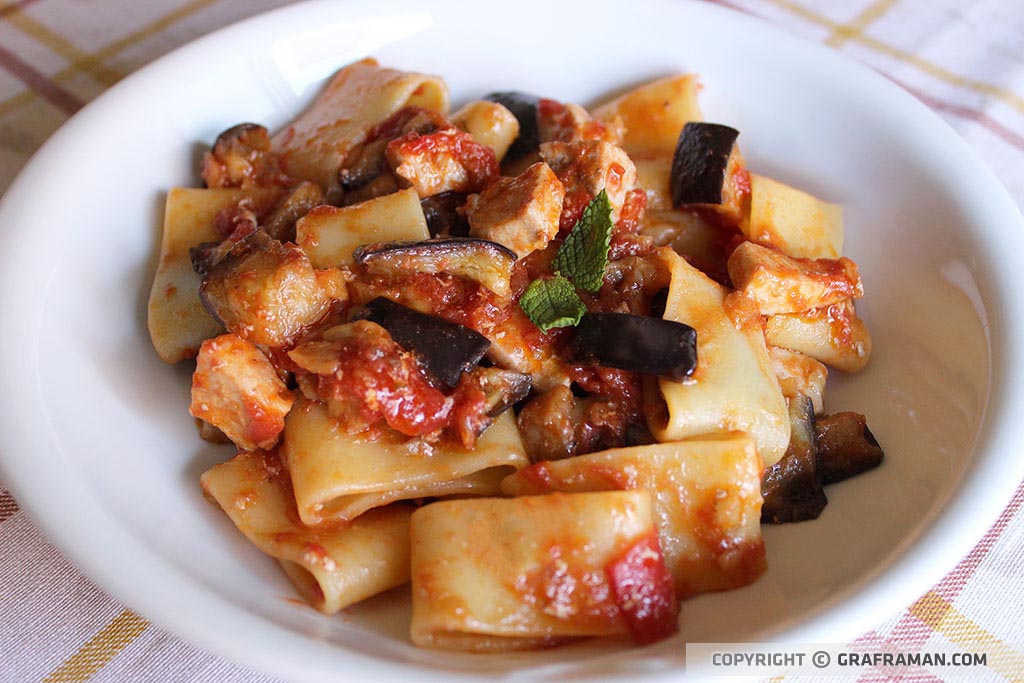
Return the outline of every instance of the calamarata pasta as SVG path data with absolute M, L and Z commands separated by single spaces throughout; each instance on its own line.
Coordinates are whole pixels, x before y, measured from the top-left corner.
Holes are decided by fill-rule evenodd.
M 690 596 L 745 586 L 767 568 L 761 524 L 814 520 L 828 502 L 823 487 L 878 465 L 884 455 L 861 414 L 824 412 L 828 369 L 858 372 L 871 356 L 871 338 L 853 303 L 865 294 L 857 266 L 844 256 L 841 208 L 748 169 L 735 128 L 704 120 L 693 73 L 652 81 L 594 109 L 507 89 L 486 94 L 451 113 L 447 85 L 438 77 L 395 70 L 368 58 L 340 69 L 306 112 L 275 134 L 253 122 L 233 125 L 218 137 L 201 162 L 204 187 L 168 191 L 159 264 L 148 305 L 153 348 L 169 364 L 195 359 L 190 410 L 204 439 L 234 445 L 237 454 L 201 476 L 203 491 L 252 543 L 276 560 L 307 603 L 328 615 L 411 580 L 411 641 L 424 647 L 487 653 L 545 647 L 585 637 L 628 636 L 641 646 L 675 634 Z

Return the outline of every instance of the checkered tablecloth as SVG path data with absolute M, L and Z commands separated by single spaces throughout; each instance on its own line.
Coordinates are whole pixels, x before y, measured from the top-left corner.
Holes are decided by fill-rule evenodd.
M 871 66 L 906 89 L 946 119 L 987 161 L 1020 205 L 1024 205 L 1024 0 L 713 0 L 719 4 L 762 17 L 794 33 L 823 42 Z M 275 0 L 0 0 L 0 190 L 6 188 L 37 148 L 71 115 L 122 77 L 181 44 L 238 19 L 286 3 Z M 0 481 L 0 681 L 268 681 L 273 680 L 201 651 L 152 625 L 87 581 L 37 532 Z M 1024 680 L 1024 489 L 1022 485 L 1005 511 L 965 560 L 907 609 L 860 637 L 863 643 L 891 644 L 900 648 L 950 646 L 987 652 L 989 668 L 978 680 Z M 861 677 L 863 681 L 889 680 L 877 672 Z M 938 680 L 926 674 L 904 680 Z

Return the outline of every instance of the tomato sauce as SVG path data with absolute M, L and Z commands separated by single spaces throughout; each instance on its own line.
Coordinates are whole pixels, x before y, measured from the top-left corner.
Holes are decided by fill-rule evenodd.
M 390 428 L 408 436 L 419 436 L 438 431 L 446 425 L 453 405 L 443 393 L 431 385 L 417 361 L 388 337 L 382 335 L 354 335 L 342 341 L 338 350 L 334 372 L 329 375 L 318 375 L 318 393 L 322 399 L 344 401 L 355 406 L 369 424 L 384 420 Z
M 448 127 L 432 133 L 424 134 L 409 132 L 391 141 L 387 147 L 388 156 L 397 155 L 403 157 L 421 157 L 432 160 L 430 165 L 437 168 L 445 168 L 445 158 L 454 158 L 466 172 L 465 186 L 456 188 L 460 191 L 475 191 L 483 189 L 495 181 L 500 175 L 500 168 L 492 149 L 477 142 L 471 135 L 453 127 Z
M 522 595 L 524 602 L 534 606 L 544 613 L 559 619 L 571 619 L 584 630 L 602 627 L 619 619 L 619 609 L 613 601 L 607 579 L 577 560 L 577 556 L 587 557 L 582 547 L 585 539 L 573 539 L 568 542 L 551 545 L 542 565 L 536 570 L 519 578 L 514 587 Z
M 678 631 L 679 604 L 675 592 L 674 580 L 664 561 L 657 535 L 652 533 L 639 539 L 617 558 L 608 563 L 605 568 L 615 602 L 625 619 L 633 639 L 639 644 L 649 644 L 670 636 Z
M 583 187 L 577 187 L 572 189 L 568 189 L 563 200 L 563 206 L 559 224 L 560 233 L 567 233 L 578 222 L 586 207 L 595 197 Z
M 435 275 L 423 273 L 414 273 L 400 276 L 380 276 L 359 275 L 356 280 L 349 284 L 349 294 L 354 305 L 360 305 L 378 296 L 382 296 L 415 309 L 473 329 L 486 336 L 494 327 L 508 318 L 514 304 L 501 298 L 478 283 L 444 273 Z

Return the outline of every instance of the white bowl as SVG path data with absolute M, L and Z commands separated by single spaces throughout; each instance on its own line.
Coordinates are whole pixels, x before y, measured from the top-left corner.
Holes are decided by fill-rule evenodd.
M 370 0 L 293 5 L 212 34 L 138 72 L 82 111 L 49 141 L 6 194 L 0 214 L 0 384 L 6 396 L 0 425 L 3 477 L 39 526 L 95 582 L 150 619 L 200 645 L 275 674 L 304 681 L 342 672 L 348 677 L 427 681 L 508 677 L 636 680 L 679 675 L 684 641 L 841 641 L 855 636 L 925 591 L 978 540 L 1024 474 L 1024 422 L 1013 413 L 1023 404 L 1024 370 L 1013 345 L 1024 336 L 1018 286 L 1024 222 L 1008 195 L 967 145 L 922 104 L 868 69 L 742 16 L 705 4 L 633 0 L 627 4 L 582 6 L 521 0 L 508 8 L 446 1 L 427 8 L 412 0 L 387 5 Z M 751 587 L 685 602 L 680 636 L 645 649 L 598 641 L 565 648 L 510 656 L 451 655 L 415 649 L 408 640 L 407 591 L 397 590 L 329 619 L 299 604 L 276 564 L 256 551 L 200 493 L 198 475 L 231 452 L 199 442 L 187 411 L 189 368 L 163 366 L 150 347 L 144 318 L 165 192 L 173 185 L 195 185 L 198 146 L 237 121 L 256 120 L 275 127 L 296 115 L 334 69 L 370 52 L 389 65 L 442 74 L 458 102 L 494 89 L 521 89 L 588 104 L 646 79 L 680 71 L 698 71 L 706 85 L 702 104 L 708 118 L 737 126 L 750 167 L 847 206 L 847 254 L 859 262 L 868 294 L 859 308 L 874 334 L 875 354 L 865 373 L 831 380 L 828 409 L 864 411 L 888 455 L 882 468 L 828 489 L 830 504 L 817 522 L 766 528 L 770 571 Z

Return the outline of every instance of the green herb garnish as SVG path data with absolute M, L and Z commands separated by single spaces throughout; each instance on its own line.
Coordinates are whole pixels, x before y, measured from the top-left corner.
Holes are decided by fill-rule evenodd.
M 521 296 L 518 303 L 528 317 L 542 332 L 546 333 L 553 328 L 576 325 L 587 310 L 585 305 L 576 292 L 574 286 L 566 278 L 556 274 L 553 278 L 533 280 Z
M 559 249 L 552 263 L 552 269 L 570 280 L 580 289 L 586 292 L 595 293 L 601 288 L 607 264 L 613 225 L 611 217 L 612 208 L 606 192 L 602 190 L 587 206 Z

